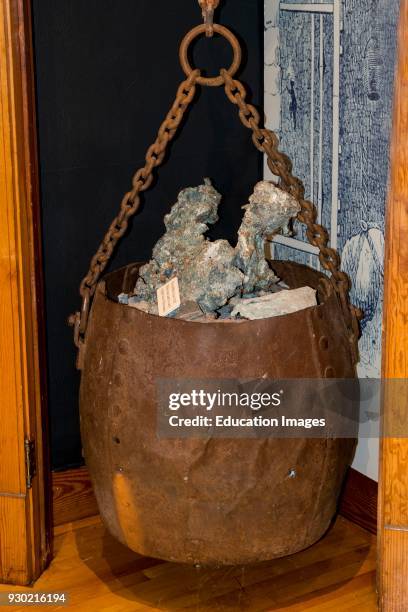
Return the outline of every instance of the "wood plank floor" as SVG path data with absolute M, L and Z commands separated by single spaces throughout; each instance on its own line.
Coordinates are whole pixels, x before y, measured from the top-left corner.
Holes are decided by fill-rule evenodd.
M 139 556 L 125 548 L 110 536 L 97 516 L 56 528 L 55 557 L 49 568 L 36 583 L 32 590 L 44 592 L 67 591 L 70 602 L 64 607 L 48 606 L 44 609 L 66 609 L 74 611 L 116 612 L 127 611 L 242 611 L 252 612 L 283 610 L 288 612 L 319 611 L 373 611 L 377 610 L 375 589 L 376 537 L 341 517 L 320 542 L 305 551 L 283 559 L 248 566 L 218 569 L 198 569 L 183 565 L 167 563 Z M 1 586 L 0 591 L 31 590 Z M 14 606 L 15 610 L 28 609 Z

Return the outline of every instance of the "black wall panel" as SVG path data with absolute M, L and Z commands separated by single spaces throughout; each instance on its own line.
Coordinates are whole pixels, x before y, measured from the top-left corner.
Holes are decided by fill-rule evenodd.
M 123 193 L 129 189 L 132 173 L 143 164 L 145 150 L 151 143 L 174 98 L 178 83 L 184 78 L 178 60 L 178 45 L 185 32 L 202 20 L 196 0 L 33 0 L 34 25 L 44 244 L 52 463 L 54 469 L 81 464 L 78 409 L 79 374 L 75 369 L 75 353 L 72 342 L 72 330 L 66 326 L 67 316 L 79 307 L 78 285 L 88 268 L 89 261 L 117 210 Z M 149 258 L 153 245 L 163 232 L 163 216 L 174 202 L 180 189 L 199 183 L 208 175 L 224 196 L 220 211 L 221 219 L 210 235 L 215 238 L 225 237 L 233 241 L 242 215 L 241 208 L 262 173 L 262 161 L 252 144 L 249 132 L 240 124 L 236 108 L 227 100 L 222 89 L 205 88 L 200 92 L 181 133 L 173 143 L 169 160 L 159 171 L 159 179 L 154 189 L 146 193 L 141 211 L 136 215 L 129 231 L 116 251 L 110 268 Z M 230 0 L 223 3 L 219 21 L 238 33 L 244 48 L 244 61 L 240 76 L 249 87 L 255 104 L 262 103 L 263 46 L 263 2 L 259 0 Z M 218 37 L 208 41 L 204 37 L 195 45 L 194 58 L 197 66 L 208 68 L 208 74 L 215 74 L 220 67 L 229 65 L 232 53 L 227 43 Z

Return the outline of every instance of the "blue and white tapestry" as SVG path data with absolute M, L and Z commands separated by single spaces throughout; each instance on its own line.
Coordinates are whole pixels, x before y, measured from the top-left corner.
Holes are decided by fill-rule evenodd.
M 359 374 L 364 377 L 380 376 L 385 206 L 389 165 L 388 161 L 391 124 L 399 0 L 336 0 L 304 3 L 294 1 L 265 0 L 265 111 L 268 119 L 267 126 L 278 132 L 282 148 L 293 161 L 294 171 L 305 183 L 307 197 L 313 200 L 318 208 L 319 219 L 329 230 L 331 244 L 341 252 L 343 269 L 350 275 L 353 285 L 351 297 L 354 304 L 363 310 Z M 303 229 L 299 227 L 294 238 L 280 237 L 274 243 L 274 257 L 292 259 L 319 267 L 315 249 L 306 243 Z

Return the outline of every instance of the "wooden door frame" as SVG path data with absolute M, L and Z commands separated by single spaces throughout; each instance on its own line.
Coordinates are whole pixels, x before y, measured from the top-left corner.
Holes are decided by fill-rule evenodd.
M 30 584 L 38 577 L 48 562 L 50 554 L 50 515 L 48 478 L 49 466 L 47 447 L 45 365 L 42 274 L 37 153 L 31 22 L 31 2 L 24 0 L 2 0 L 0 6 L 0 394 L 0 582 L 18 584 Z
M 408 0 L 401 0 L 400 10 L 398 56 L 395 86 L 390 184 L 387 209 L 383 340 L 383 378 L 388 379 L 408 379 Z M 404 437 L 399 438 L 385 437 L 381 440 L 380 461 L 378 547 L 378 578 L 380 610 L 386 612 L 408 611 L 408 439 Z M 408 422 L 408 395 L 406 384 L 397 388 L 393 385 L 384 386 L 383 409 L 383 425 L 385 434 L 398 426 L 406 429 Z

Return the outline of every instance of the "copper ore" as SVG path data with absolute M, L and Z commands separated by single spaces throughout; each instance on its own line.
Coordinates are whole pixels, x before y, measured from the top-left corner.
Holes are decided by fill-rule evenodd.
M 257 184 L 248 204 L 238 236 L 238 243 L 235 249 L 225 240 L 210 241 L 204 236 L 210 224 L 214 224 L 218 219 L 217 212 L 221 197 L 206 178 L 204 185 L 183 190 L 179 195 L 178 200 L 164 220 L 167 230 L 154 247 L 151 261 L 140 269 L 140 275 L 135 288 L 135 295 L 129 299 L 129 304 L 155 314 L 157 289 L 174 277 L 178 278 L 182 304 L 194 301 L 204 313 L 211 313 L 223 307 L 231 297 L 262 290 L 270 290 L 279 279 L 275 276 L 265 259 L 264 242 L 267 236 L 287 226 L 290 220 L 299 210 L 299 205 L 295 198 L 269 182 L 263 181 Z
M 140 276 L 134 289 L 138 299 L 151 304 L 153 311 L 156 300 L 156 292 L 158 288 L 173 277 L 178 276 L 182 304 L 193 300 L 205 312 L 212 312 L 224 305 L 229 298 L 234 295 L 242 284 L 244 275 L 233 263 L 235 256 L 235 251 L 226 240 L 211 242 L 204 237 L 209 225 L 215 223 L 218 219 L 217 211 L 221 197 L 206 178 L 205 184 L 198 187 L 185 189 L 180 194 L 177 202 L 164 220 L 167 231 L 154 247 L 152 260 L 140 269 Z
M 295 198 L 272 183 L 267 181 L 262 181 L 256 184 L 253 194 L 249 197 L 249 204 L 243 207 L 246 211 L 238 233 L 237 256 L 237 264 L 245 274 L 243 292 L 248 293 L 261 290 L 269 290 L 279 280 L 274 274 L 265 259 L 265 239 L 280 230 L 287 231 L 289 222 L 300 210 L 300 205 Z

